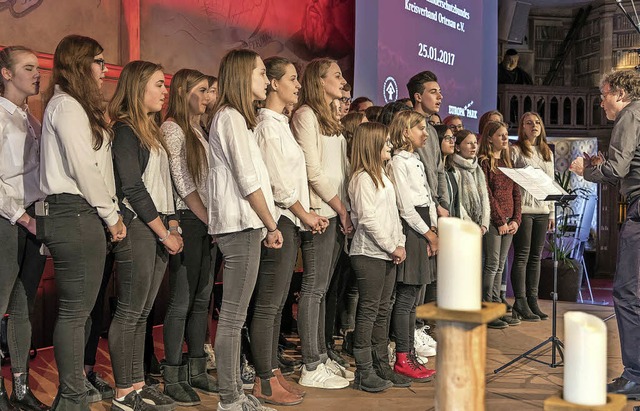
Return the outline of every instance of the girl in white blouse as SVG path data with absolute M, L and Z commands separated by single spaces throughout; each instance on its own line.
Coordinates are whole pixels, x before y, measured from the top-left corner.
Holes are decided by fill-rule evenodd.
M 44 268 L 45 258 L 38 251 L 41 243 L 35 238 L 36 224 L 33 203 L 44 198 L 39 186 L 39 145 L 41 129 L 40 123 L 31 115 L 26 104 L 27 97 L 39 94 L 40 70 L 37 56 L 29 49 L 19 46 L 9 46 L 0 51 L 0 234 L 4 244 L 0 248 L 0 319 L 8 312 L 11 319 L 8 323 L 8 337 L 13 383 L 11 402 L 13 406 L 43 409 L 48 408 L 35 397 L 30 390 L 28 376 L 28 357 L 31 340 L 31 326 L 29 319 L 28 298 L 33 298 Z M 0 410 L 11 409 L 3 380 L 0 375 Z
M 107 70 L 101 45 L 91 38 L 71 34 L 60 41 L 54 54 L 51 84 L 46 93 L 40 157 L 41 161 L 40 175 L 41 189 L 46 196 L 45 202 L 36 208 L 37 222 L 37 234 L 49 248 L 54 261 L 55 277 L 59 300 L 58 316 L 53 338 L 54 352 L 58 369 L 60 385 L 52 409 L 57 410 L 88 410 L 85 380 L 83 376 L 83 356 L 85 341 L 85 326 L 99 291 L 106 254 L 105 224 L 112 241 L 121 241 L 126 235 L 126 229 L 118 212 L 111 155 L 110 131 L 104 115 L 101 87 Z
M 266 90 L 269 83 L 263 61 L 255 52 L 244 49 L 236 49 L 227 53 L 221 62 L 219 76 L 219 95 L 209 137 L 210 166 L 208 180 L 209 199 L 208 203 L 209 233 L 214 235 L 225 258 L 223 277 L 224 289 L 215 343 L 220 399 L 217 410 L 240 410 L 249 409 L 266 410 L 254 396 L 244 394 L 240 372 L 240 351 L 241 329 L 246 318 L 247 310 L 256 282 L 260 260 L 261 242 L 268 248 L 282 248 L 283 239 L 276 222 L 279 214 L 275 206 L 268 172 L 253 132 L 257 124 L 252 102 L 266 99 Z
M 309 232 L 302 233 L 302 253 L 304 269 L 299 307 L 299 328 L 302 350 L 303 366 L 299 383 L 305 386 L 328 389 L 346 388 L 354 374 L 328 357 L 325 344 L 325 298 L 344 239 L 338 232 L 338 224 L 344 234 L 350 233 L 352 228 L 346 205 L 347 200 L 346 189 L 347 173 L 346 143 L 332 101 L 342 97 L 342 88 L 346 83 L 337 62 L 324 58 L 311 61 L 305 69 L 301 84 L 299 107 L 294 113 L 292 119 L 293 134 L 303 150 L 310 190 L 310 208 L 318 214 L 329 219 L 329 225 L 324 233 L 315 235 Z
M 436 281 L 435 259 L 438 249 L 438 238 L 436 233 L 437 219 L 436 207 L 427 180 L 423 162 L 416 151 L 424 146 L 428 138 L 432 138 L 427 132 L 426 118 L 415 110 L 397 112 L 390 126 L 390 137 L 395 150 L 393 157 L 388 166 L 391 177 L 395 184 L 398 207 L 407 239 L 406 244 L 407 257 L 404 263 L 398 266 L 395 303 L 393 308 L 392 321 L 396 342 L 396 362 L 393 368 L 397 373 L 418 381 L 427 381 L 436 371 L 428 369 L 421 364 L 413 354 L 414 349 L 415 311 L 418 304 L 418 296 L 422 287 Z M 434 350 L 426 345 L 418 343 L 415 349 L 416 354 L 423 357 L 434 355 Z
M 213 284 L 213 276 L 210 271 L 212 241 L 208 231 L 208 201 L 207 176 L 209 170 L 207 151 L 208 146 L 199 123 L 200 116 L 205 112 L 209 98 L 207 94 L 208 86 L 207 76 L 197 70 L 181 69 L 173 75 L 166 120 L 161 127 L 170 157 L 169 161 L 176 202 L 176 213 L 179 219 L 185 247 L 182 252 L 170 258 L 169 268 L 170 297 L 163 328 L 166 363 L 164 367 L 165 393 L 182 405 L 195 405 L 201 402 L 194 389 L 207 395 L 217 394 L 217 382 L 205 372 L 207 358 L 204 348 L 207 327 L 209 300 Z M 183 344 L 185 337 L 188 344 L 188 363 L 183 363 Z
M 393 386 L 393 382 L 379 376 L 373 368 L 373 347 L 387 344 L 387 323 L 396 276 L 396 266 L 405 260 L 405 239 L 396 203 L 396 198 L 394 186 L 384 171 L 383 163 L 391 159 L 391 146 L 387 127 L 379 123 L 362 123 L 356 130 L 352 145 L 351 161 L 352 175 L 348 190 L 351 203 L 351 214 L 355 229 L 350 251 L 351 263 L 357 280 L 359 296 L 354 334 L 354 345 L 353 352 L 356 362 L 356 370 L 354 388 L 370 392 L 379 392 Z

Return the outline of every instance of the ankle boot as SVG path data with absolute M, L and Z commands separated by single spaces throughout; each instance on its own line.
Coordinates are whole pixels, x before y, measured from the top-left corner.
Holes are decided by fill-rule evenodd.
M 517 314 L 515 317 L 512 313 L 512 315 L 507 315 L 500 317 L 500 320 L 504 322 L 509 326 L 515 326 L 520 325 L 521 321 L 517 318 Z
M 404 353 L 396 352 L 396 361 L 394 367 L 395 372 L 410 378 L 416 382 L 426 382 L 430 381 L 437 371 L 428 369 L 418 361 L 413 353 Z
M 545 320 L 549 318 L 549 316 L 541 311 L 538 305 L 538 298 L 535 296 L 529 296 L 528 295 L 527 300 L 528 305 L 533 313 L 540 317 L 541 320 Z
M 354 389 L 370 392 L 380 392 L 392 387 L 394 382 L 379 377 L 373 368 L 373 360 L 371 347 L 367 347 L 365 348 L 354 348 L 353 350 L 356 363 L 356 369 L 355 378 L 353 384 Z
M 168 365 L 164 365 L 163 369 L 164 371 L 164 394 L 173 399 L 178 405 L 187 406 L 192 406 L 199 405 L 201 401 L 198 395 L 188 383 L 188 373 L 189 375 L 188 365 L 172 366 Z
M 516 297 L 513 307 L 513 314 L 523 321 L 527 321 L 534 322 L 540 321 L 540 317 L 531 311 L 526 298 L 522 297 Z
M 502 303 L 505 304 L 507 311 L 508 312 L 512 312 L 512 307 L 508 302 L 506 298 L 506 290 L 501 290 L 500 293 L 500 298 Z
M 274 376 L 268 379 L 262 379 L 256 375 L 252 393 L 258 399 L 270 404 L 287 406 L 300 404 L 303 398 L 290 392 L 280 385 L 278 378 Z
M 28 373 L 25 372 L 16 377 L 14 374 L 13 379 L 13 388 L 10 401 L 13 406 L 24 411 L 39 411 L 48 410 L 51 408 L 39 401 L 30 390 L 28 379 Z
M 300 397 L 304 397 L 306 394 L 306 392 L 298 387 L 296 384 L 293 384 L 287 380 L 285 378 L 280 369 L 275 369 L 273 372 L 281 386 L 288 391 Z
M 212 376 L 208 374 L 206 370 L 207 362 L 207 356 L 199 358 L 189 358 L 188 363 L 189 373 L 188 384 L 199 392 L 206 395 L 216 395 L 218 392 L 218 387 L 217 380 Z
M 373 367 L 377 375 L 382 379 L 391 381 L 394 387 L 409 387 L 411 384 L 411 379 L 403 375 L 394 372 L 389 364 L 387 344 L 380 344 L 375 346 L 374 346 L 372 351 Z
M 19 411 L 11 405 L 8 395 L 5 389 L 4 383 L 4 379 L 0 376 L 0 411 Z

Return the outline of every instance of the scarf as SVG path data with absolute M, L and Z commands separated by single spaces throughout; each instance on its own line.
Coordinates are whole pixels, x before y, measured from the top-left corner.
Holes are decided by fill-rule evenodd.
M 457 154 L 453 154 L 452 160 L 454 164 L 459 171 L 460 177 L 460 185 L 458 188 L 458 194 L 460 199 L 460 203 L 468 213 L 473 222 L 479 225 L 482 225 L 483 216 L 482 201 L 480 190 L 481 185 L 486 183 L 482 176 L 483 172 L 479 169 L 477 157 L 469 160 L 464 158 Z

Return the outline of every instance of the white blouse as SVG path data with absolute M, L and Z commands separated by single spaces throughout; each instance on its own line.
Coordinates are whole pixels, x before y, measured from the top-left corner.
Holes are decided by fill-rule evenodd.
M 261 188 L 268 207 L 275 221 L 278 222 L 279 212 L 275 206 L 268 172 L 253 132 L 248 129 L 243 116 L 236 110 L 230 107 L 225 107 L 215 114 L 210 131 L 209 144 L 210 165 L 208 178 L 209 204 L 208 212 L 209 220 L 209 233 L 214 235 L 238 232 L 247 229 L 254 229 L 265 228 L 264 224 L 255 212 L 246 197 Z M 266 237 L 266 228 L 262 232 Z
M 418 154 L 402 150 L 396 152 L 387 166 L 394 181 L 395 185 L 398 208 L 401 216 L 413 230 L 421 234 L 427 233 L 431 226 L 437 227 L 437 212 L 431 191 L 428 184 L 423 163 Z M 429 207 L 430 226 L 424 221 L 415 209 L 415 207 Z
M 40 124 L 28 111 L 27 107 L 22 108 L 17 106 L 9 100 L 0 96 L 0 216 L 9 220 L 13 225 L 25 212 L 25 208 L 44 197 L 39 185 L 39 176 Z
M 64 193 L 82 196 L 98 213 L 108 226 L 114 226 L 118 221 L 118 210 L 110 142 L 106 136 L 100 149 L 93 150 L 93 137 L 88 117 L 80 103 L 56 85 L 53 96 L 47 105 L 44 114 L 41 143 L 40 162 L 40 186 L 45 196 Z
M 288 209 L 298 201 L 308 213 L 310 204 L 307 177 L 304 154 L 301 148 L 296 141 L 289 127 L 287 116 L 269 109 L 264 108 L 259 111 L 258 124 L 255 130 L 255 136 L 268 171 L 276 205 L 281 208 L 282 215 L 288 218 L 298 227 L 302 229 L 307 229 L 301 221 Z
M 404 247 L 406 238 L 403 231 L 396 203 L 396 199 L 394 186 L 384 172 L 382 178 L 384 185 L 377 188 L 367 172 L 360 172 L 351 179 L 348 190 L 351 203 L 351 218 L 355 230 L 349 255 L 362 255 L 387 260 L 392 260 L 391 253 L 399 246 Z

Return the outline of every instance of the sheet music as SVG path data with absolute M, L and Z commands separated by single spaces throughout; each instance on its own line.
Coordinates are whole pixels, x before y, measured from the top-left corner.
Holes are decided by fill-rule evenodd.
M 508 168 L 498 167 L 502 172 L 528 192 L 537 200 L 541 201 L 545 201 L 548 196 L 557 196 L 568 195 L 555 181 L 542 170 L 528 166 L 524 168 Z

